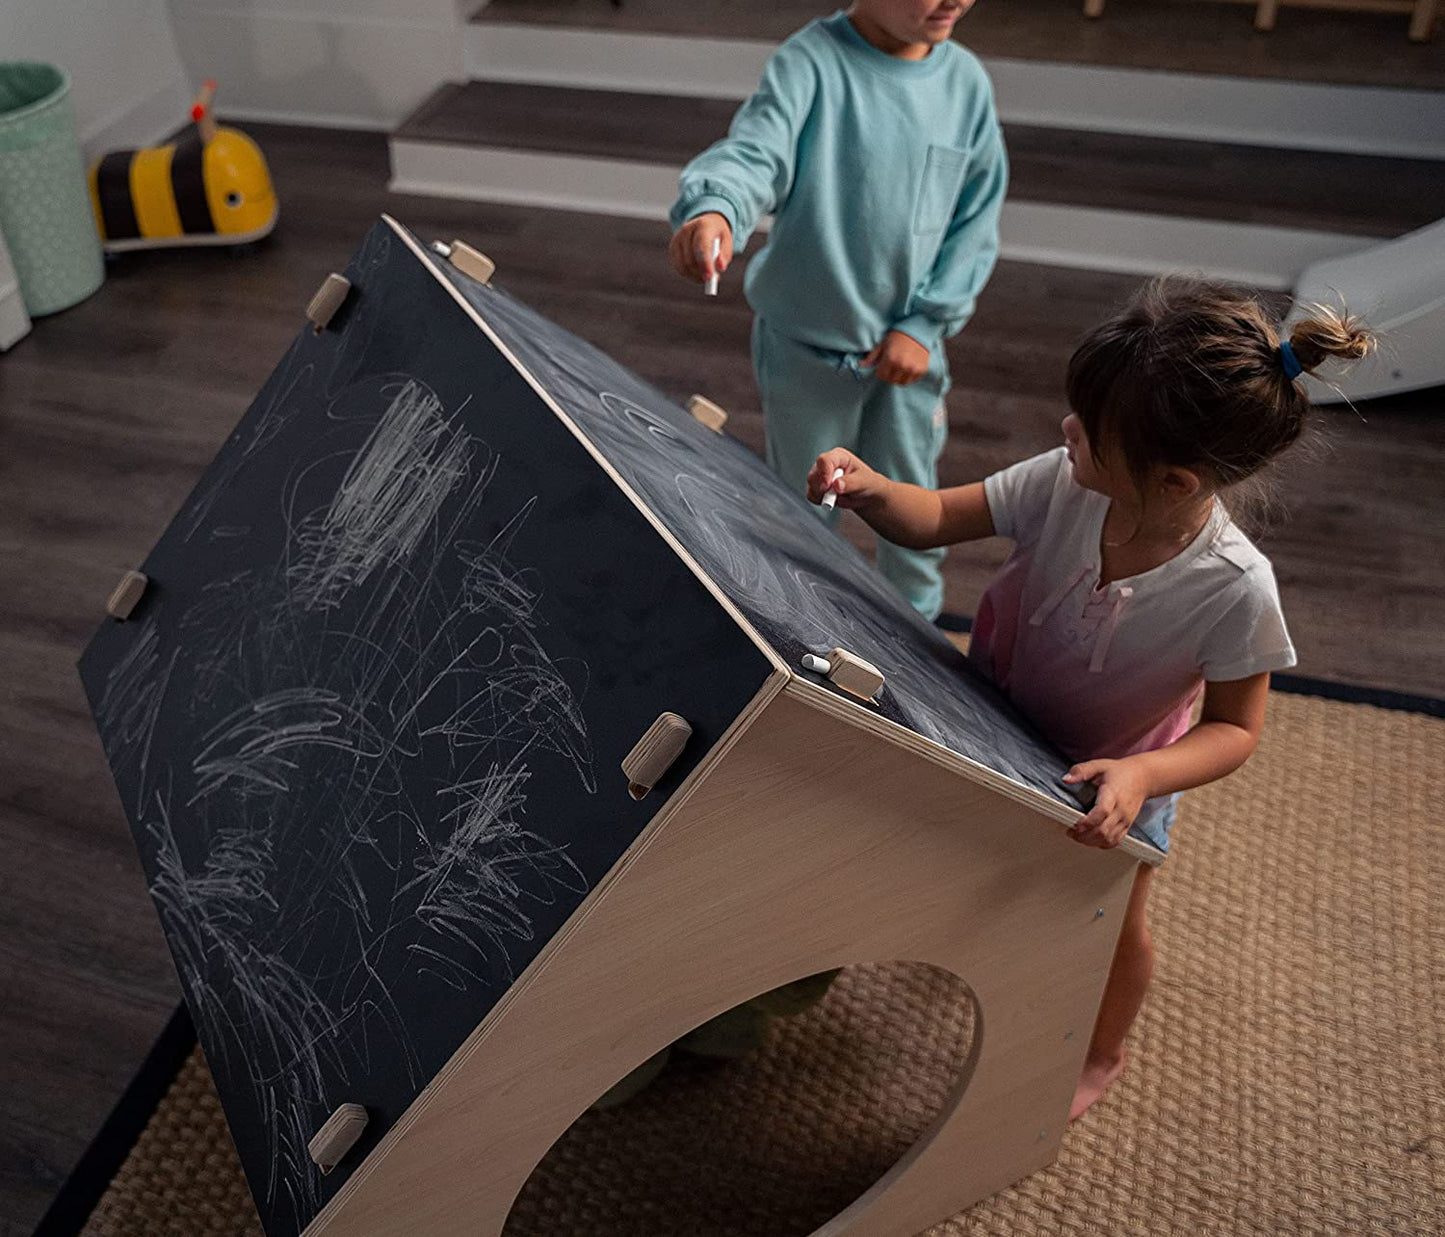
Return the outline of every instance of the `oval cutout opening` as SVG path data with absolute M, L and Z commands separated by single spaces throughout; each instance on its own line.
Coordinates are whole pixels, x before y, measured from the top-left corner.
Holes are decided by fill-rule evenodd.
M 619 1237 L 675 1237 L 682 1233 L 806 1237 L 846 1208 L 883 1176 L 964 1092 L 980 1032 L 976 1001 L 966 983 L 946 970 L 918 962 L 888 962 L 845 967 L 820 1002 L 793 1016 L 770 1019 L 761 1047 L 736 1060 L 712 1060 L 675 1049 L 659 1074 L 639 1093 L 619 1106 L 585 1113 L 558 1139 L 521 1189 L 504 1229 L 505 1237 L 554 1237 L 561 1233 L 615 1234 Z

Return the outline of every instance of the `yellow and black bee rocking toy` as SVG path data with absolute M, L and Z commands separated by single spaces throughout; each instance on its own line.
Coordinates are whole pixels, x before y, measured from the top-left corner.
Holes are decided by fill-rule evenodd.
M 210 110 L 216 83 L 207 81 L 191 112 L 196 128 L 165 146 L 110 152 L 90 169 L 89 184 L 99 232 L 107 254 L 137 249 L 201 245 L 245 247 L 272 232 L 278 216 L 278 204 L 265 159 L 253 140 L 237 130 L 217 127 Z

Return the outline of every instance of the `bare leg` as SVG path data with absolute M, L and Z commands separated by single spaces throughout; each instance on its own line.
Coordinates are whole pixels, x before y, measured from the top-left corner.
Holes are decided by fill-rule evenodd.
M 1153 867 L 1141 864 L 1137 872 L 1126 911 L 1126 918 L 1115 953 L 1095 1029 L 1071 1109 L 1070 1121 L 1077 1119 L 1102 1095 L 1123 1070 L 1126 1058 L 1125 1040 L 1143 1002 L 1154 968 L 1154 952 L 1147 919 L 1147 900 L 1152 878 Z

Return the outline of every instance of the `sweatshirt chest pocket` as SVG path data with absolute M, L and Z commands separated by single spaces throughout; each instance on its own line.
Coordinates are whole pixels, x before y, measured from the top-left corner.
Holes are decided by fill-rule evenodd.
M 967 164 L 967 154 L 963 151 L 940 145 L 929 146 L 915 206 L 914 223 L 914 234 L 936 233 L 944 229 L 952 218 L 962 185 Z

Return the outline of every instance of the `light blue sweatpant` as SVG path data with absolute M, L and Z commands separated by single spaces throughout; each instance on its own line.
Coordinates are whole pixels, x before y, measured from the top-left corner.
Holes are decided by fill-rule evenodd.
M 752 340 L 753 356 L 765 417 L 767 464 L 789 487 L 805 492 L 807 474 L 819 455 L 833 447 L 846 447 L 889 478 L 930 488 L 937 487 L 937 462 L 946 440 L 947 420 L 943 401 L 951 383 L 942 342 L 933 349 L 927 374 L 907 387 L 886 383 L 855 367 L 861 356 L 824 351 L 785 337 L 759 317 L 755 318 Z M 943 606 L 942 549 L 922 551 L 905 549 L 879 539 L 878 567 L 924 617 L 935 620 Z M 822 517 L 833 521 L 837 514 L 819 507 Z

